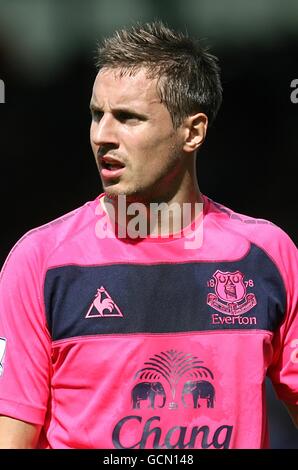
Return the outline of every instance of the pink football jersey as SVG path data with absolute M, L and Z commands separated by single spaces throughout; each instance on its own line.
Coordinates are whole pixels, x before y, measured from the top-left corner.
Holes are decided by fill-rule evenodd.
M 293 404 L 298 404 L 297 249 L 283 231 L 269 222 L 240 215 L 204 197 L 204 215 L 194 231 L 184 231 L 181 236 L 132 239 L 117 237 L 101 203 L 101 197 L 61 218 L 26 234 L 12 250 L 2 270 L 0 289 L 0 414 L 44 426 L 38 448 L 194 449 L 199 448 L 263 448 L 268 446 L 267 420 L 264 387 L 266 374 L 270 377 L 280 399 Z M 200 243 L 187 247 L 186 238 L 196 237 L 196 231 L 200 231 Z

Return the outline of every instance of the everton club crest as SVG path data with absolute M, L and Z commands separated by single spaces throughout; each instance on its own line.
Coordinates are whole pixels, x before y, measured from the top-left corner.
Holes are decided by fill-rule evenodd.
M 224 314 L 234 316 L 246 313 L 258 303 L 254 293 L 247 293 L 247 287 L 253 287 L 254 285 L 252 280 L 246 281 L 244 283 L 244 275 L 239 270 L 234 272 L 224 272 L 217 270 L 213 275 L 214 281 L 212 278 L 208 283 L 208 287 L 214 287 L 215 293 L 209 293 L 207 299 L 207 304 L 216 310 Z

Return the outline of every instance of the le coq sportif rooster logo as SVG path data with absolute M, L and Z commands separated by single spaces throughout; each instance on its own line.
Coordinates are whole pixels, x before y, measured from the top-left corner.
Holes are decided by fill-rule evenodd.
M 95 298 L 92 302 L 87 313 L 85 318 L 108 317 L 123 317 L 122 313 L 117 305 L 105 288 L 102 285 L 97 291 Z

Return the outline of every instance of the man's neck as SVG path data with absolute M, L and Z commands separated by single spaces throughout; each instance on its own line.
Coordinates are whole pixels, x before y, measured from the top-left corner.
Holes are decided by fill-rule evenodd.
M 192 224 L 202 211 L 202 205 L 203 199 L 198 187 L 193 189 L 187 194 L 178 193 L 172 198 L 163 198 L 153 199 L 149 202 L 132 200 L 124 195 L 120 195 L 115 198 L 110 198 L 106 195 L 102 200 L 103 205 L 105 212 L 107 212 L 117 231 L 124 231 L 132 238 L 143 237 L 170 237 L 174 234 L 180 232 L 188 226 Z

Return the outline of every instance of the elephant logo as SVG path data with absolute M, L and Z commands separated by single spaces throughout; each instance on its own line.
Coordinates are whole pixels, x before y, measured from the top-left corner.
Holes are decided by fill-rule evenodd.
M 133 388 L 131 393 L 132 403 L 133 408 L 140 408 L 141 401 L 145 401 L 149 402 L 148 408 L 155 409 L 155 400 L 158 395 L 162 397 L 162 403 L 156 406 L 160 408 L 164 407 L 166 399 L 166 395 L 163 386 L 160 382 L 138 382 Z
M 134 378 L 139 380 L 131 390 L 131 401 L 133 409 L 138 409 L 146 407 L 151 409 L 167 407 L 173 410 L 179 408 L 179 401 L 176 396 L 181 396 L 181 400 L 184 407 L 189 407 L 192 402 L 194 409 L 201 408 L 204 399 L 207 408 L 213 408 L 215 400 L 215 389 L 211 382 L 214 378 L 213 374 L 210 369 L 203 365 L 203 361 L 189 353 L 185 353 L 174 349 L 161 352 L 152 356 L 144 363 L 144 367 L 138 370 Z M 179 386 L 183 378 L 187 381 Z
M 198 408 L 201 406 L 198 399 L 206 399 L 207 408 L 214 408 L 215 394 L 215 390 L 213 386 L 209 381 L 203 380 L 199 380 L 195 381 L 187 381 L 184 386 L 182 393 L 182 401 L 184 406 L 186 407 L 188 406 L 185 400 L 185 395 L 192 394 L 193 406 L 194 408 Z

